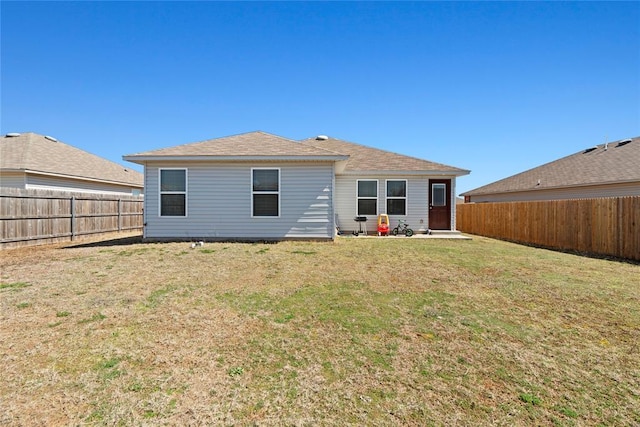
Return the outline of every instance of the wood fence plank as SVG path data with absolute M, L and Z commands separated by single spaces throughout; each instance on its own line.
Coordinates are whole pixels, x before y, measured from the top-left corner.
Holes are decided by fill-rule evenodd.
M 629 197 L 589 199 L 577 199 L 523 202 L 479 203 L 463 204 L 458 206 L 456 222 L 460 231 L 484 236 L 563 250 L 572 250 L 607 256 L 612 256 L 635 260 L 640 260 L 640 195 Z
M 143 197 L 83 194 L 82 195 L 45 190 L 26 190 L 1 188 L 0 196 L 0 249 L 5 248 L 70 240 L 77 236 L 81 236 L 122 231 L 143 230 Z M 119 227 L 121 219 L 124 226 Z

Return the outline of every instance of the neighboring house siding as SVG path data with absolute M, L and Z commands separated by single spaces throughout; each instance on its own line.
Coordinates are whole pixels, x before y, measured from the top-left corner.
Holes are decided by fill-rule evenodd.
M 485 202 L 533 201 L 592 198 L 613 197 L 636 196 L 640 195 L 640 183 L 625 183 L 605 185 L 587 186 L 577 186 L 568 188 L 552 189 L 543 189 L 532 191 L 525 191 L 495 194 L 477 195 L 470 196 L 470 202 L 474 202 L 478 203 Z
M 189 165 L 174 163 L 147 164 L 145 171 L 146 190 L 145 195 L 145 237 L 149 239 L 271 239 L 294 238 L 333 238 L 333 208 L 331 204 L 333 173 L 333 163 L 244 163 L 196 163 Z M 252 168 L 280 168 L 280 217 L 252 217 L 251 205 L 252 195 Z M 160 217 L 158 180 L 160 168 L 187 168 L 187 217 Z
M 9 173 L 3 172 L 5 173 L 0 173 L 0 187 L 11 188 L 25 189 L 25 177 L 23 173 Z
M 415 232 L 426 232 L 428 225 L 428 204 L 429 180 L 441 177 L 415 176 L 388 176 L 364 175 L 358 176 L 348 175 L 338 175 L 336 181 L 335 202 L 339 225 L 341 230 L 350 232 L 358 229 L 358 225 L 354 220 L 357 208 L 356 191 L 358 180 L 378 180 L 378 214 L 386 212 L 386 180 L 407 180 L 407 196 L 406 215 L 390 215 L 391 228 L 395 227 L 400 219 L 404 219 Z M 367 216 L 367 230 L 371 233 L 376 232 L 377 216 Z M 455 178 L 445 177 L 452 180 L 451 191 L 451 200 L 455 200 L 454 196 L 455 186 Z M 455 219 L 455 210 L 452 215 Z
M 136 189 L 136 193 L 132 187 L 114 185 L 90 181 L 76 180 L 45 176 L 35 175 L 26 175 L 26 184 L 24 188 L 29 189 L 36 189 L 66 191 L 79 192 L 98 194 L 129 195 L 136 195 L 141 193 L 142 189 Z

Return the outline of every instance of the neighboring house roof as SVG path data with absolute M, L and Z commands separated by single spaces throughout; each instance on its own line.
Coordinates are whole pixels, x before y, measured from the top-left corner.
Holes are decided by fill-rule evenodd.
M 413 157 L 407 156 L 338 139 L 327 137 L 317 137 L 304 140 L 300 142 L 305 145 L 321 148 L 348 155 L 349 159 L 344 169 L 344 173 L 359 173 L 363 172 L 382 173 L 430 172 L 441 173 L 447 175 L 453 175 L 457 176 L 470 174 L 470 171 Z
M 628 139 L 598 145 L 560 159 L 523 172 L 461 194 L 465 196 L 474 196 L 501 193 L 595 185 L 640 182 L 640 137 Z
M 70 178 L 96 181 L 142 188 L 144 179 L 142 174 L 118 164 L 61 142 L 51 137 L 28 132 L 20 134 L 9 134 L 0 138 L 0 170 L 9 171 L 21 171 L 27 173 L 44 174 Z
M 237 135 L 219 138 L 124 156 L 125 160 L 140 163 L 151 160 L 203 160 L 207 159 L 220 160 L 258 160 L 262 159 L 295 160 L 328 160 L 333 161 L 346 160 L 346 156 L 337 153 L 303 144 L 289 139 L 260 131 L 256 131 Z

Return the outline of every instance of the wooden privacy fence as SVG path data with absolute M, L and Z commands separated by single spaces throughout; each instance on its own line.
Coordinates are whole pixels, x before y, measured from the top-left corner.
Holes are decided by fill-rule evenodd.
M 143 226 L 143 198 L 139 196 L 101 195 L 78 193 L 67 193 L 51 191 L 9 189 L 5 188 L 0 190 L 0 248 L 4 248 L 75 240 L 84 236 L 106 233 L 141 231 Z
M 457 206 L 457 227 L 460 231 L 504 240 L 563 250 L 573 250 L 592 254 L 605 255 L 634 260 L 640 260 L 640 196 L 629 197 L 516 202 L 462 204 Z

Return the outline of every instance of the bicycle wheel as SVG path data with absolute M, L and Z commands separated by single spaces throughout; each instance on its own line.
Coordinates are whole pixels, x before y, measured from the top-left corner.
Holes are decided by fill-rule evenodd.
M 395 236 L 397 236 L 397 235 L 399 231 L 397 227 L 392 230 L 392 234 Z
M 414 233 L 414 231 L 412 229 L 408 228 L 405 231 L 406 238 L 407 237 L 411 237 Z

